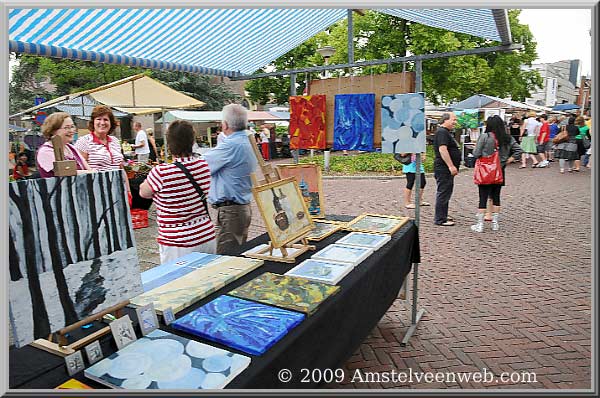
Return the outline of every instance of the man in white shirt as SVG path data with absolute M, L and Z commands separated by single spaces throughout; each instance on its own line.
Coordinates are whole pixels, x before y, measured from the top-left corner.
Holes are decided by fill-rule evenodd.
M 136 133 L 135 144 L 131 147 L 135 148 L 135 152 L 137 156 L 137 161 L 140 163 L 145 163 L 149 160 L 150 148 L 149 150 L 148 140 L 146 132 L 142 128 L 141 122 L 134 122 L 134 130 Z

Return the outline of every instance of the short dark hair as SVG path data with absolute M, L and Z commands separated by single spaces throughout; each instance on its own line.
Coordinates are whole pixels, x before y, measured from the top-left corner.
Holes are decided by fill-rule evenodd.
M 167 132 L 167 143 L 172 155 L 179 157 L 192 155 L 192 148 L 195 141 L 195 130 L 190 122 L 183 120 L 176 120 L 169 125 Z
M 94 131 L 94 119 L 98 117 L 103 115 L 107 115 L 110 121 L 111 125 L 108 134 L 112 134 L 118 125 L 118 123 L 111 109 L 104 105 L 98 105 L 93 108 L 90 120 L 88 123 L 88 129 L 90 132 Z
M 28 156 L 26 152 L 20 152 L 17 157 L 20 158 L 21 156 L 25 156 L 29 157 Z
M 547 118 L 549 117 L 545 114 L 541 114 L 543 115 L 540 115 L 540 119 L 541 118 L 545 120 L 549 119 Z
M 449 120 L 451 118 L 451 114 L 447 112 L 445 112 L 441 115 L 440 122 L 438 123 L 442 124 L 447 120 Z

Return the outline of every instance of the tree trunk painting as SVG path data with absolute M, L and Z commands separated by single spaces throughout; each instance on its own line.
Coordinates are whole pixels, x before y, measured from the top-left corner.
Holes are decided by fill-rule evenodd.
M 123 180 L 118 170 L 60 178 L 28 180 L 9 183 L 9 263 L 10 279 L 9 283 L 10 317 L 16 347 L 21 347 L 40 337 L 46 338 L 50 333 L 137 295 L 143 292 L 137 255 L 135 248 Z

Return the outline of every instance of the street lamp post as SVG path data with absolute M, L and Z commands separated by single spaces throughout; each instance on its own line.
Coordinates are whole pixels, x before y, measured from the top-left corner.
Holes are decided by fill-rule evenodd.
M 324 59 L 325 63 L 326 66 L 327 64 L 328 66 L 330 57 L 333 56 L 336 51 L 335 47 L 329 46 L 323 46 L 325 47 L 318 48 L 317 51 Z M 328 72 L 324 71 L 323 77 L 327 78 L 328 76 Z

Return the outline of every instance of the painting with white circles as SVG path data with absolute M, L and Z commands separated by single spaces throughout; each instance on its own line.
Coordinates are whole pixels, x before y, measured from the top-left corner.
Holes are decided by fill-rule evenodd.
M 249 366 L 251 361 L 249 357 L 231 352 L 156 329 L 150 333 L 85 370 L 84 375 L 89 378 L 112 388 L 131 389 L 222 389 L 234 378 Z
M 425 116 L 424 107 L 424 93 L 413 93 L 389 95 L 382 96 L 381 122 L 382 126 L 382 153 L 418 153 L 425 152 L 426 148 Z

